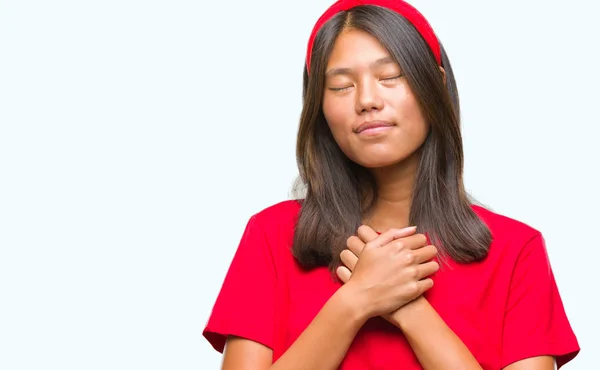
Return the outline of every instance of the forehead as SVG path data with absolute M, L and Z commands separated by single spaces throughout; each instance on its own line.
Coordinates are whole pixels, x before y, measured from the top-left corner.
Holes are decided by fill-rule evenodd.
M 353 29 L 342 31 L 336 40 L 327 64 L 328 68 L 346 67 L 350 68 L 354 65 L 359 66 L 369 64 L 378 59 L 390 57 L 390 54 L 377 38 L 364 31 Z

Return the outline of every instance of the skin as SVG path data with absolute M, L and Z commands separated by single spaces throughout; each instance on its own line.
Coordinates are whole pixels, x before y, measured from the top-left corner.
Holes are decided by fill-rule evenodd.
M 482 369 L 467 348 L 445 323 L 422 295 L 434 285 L 429 277 L 440 267 L 431 260 L 438 252 L 434 246 L 428 245 L 425 236 L 416 233 L 414 228 L 397 229 L 408 225 L 410 203 L 418 161 L 418 149 L 423 144 L 429 128 L 399 66 L 390 59 L 390 55 L 380 43 L 370 35 L 358 30 L 345 30 L 337 39 L 327 66 L 326 88 L 323 101 L 323 111 L 333 135 L 341 150 L 353 161 L 371 170 L 376 179 L 380 196 L 372 217 L 347 240 L 347 248 L 340 256 L 344 264 L 336 272 L 344 284 L 326 303 L 306 329 L 276 363 L 272 363 L 273 352 L 270 348 L 250 340 L 233 336 L 228 338 L 222 368 L 226 370 L 263 370 L 270 369 L 337 370 L 356 334 L 369 317 L 382 316 L 402 330 L 423 367 L 431 370 Z M 508 366 L 504 370 L 554 370 L 554 359 L 548 355 L 523 360 Z M 389 122 L 393 125 L 378 132 L 357 134 L 357 127 L 366 121 L 381 120 Z M 445 71 L 440 67 L 440 78 L 445 78 Z M 380 236 L 375 230 L 384 231 Z
M 461 340 L 456 336 L 425 298 L 421 295 L 420 297 L 383 317 L 402 330 L 419 361 L 424 369 L 482 369 Z M 348 249 L 343 251 L 340 255 L 345 266 L 339 267 L 336 272 L 339 278 L 345 283 L 349 283 L 352 279 L 352 274 L 358 264 L 360 256 L 368 242 L 376 241 L 379 236 L 376 231 L 363 224 L 359 229 L 359 239 L 347 244 Z M 552 356 L 539 356 L 518 361 L 504 368 L 504 370 L 549 370 L 557 368 Z M 414 254 L 419 261 L 426 261 L 431 254 L 425 253 L 417 254 L 426 248 L 420 248 Z
M 426 239 L 423 235 L 414 235 L 414 229 L 388 230 L 375 240 L 364 244 L 360 261 L 356 265 L 351 279 L 333 294 L 313 320 L 290 347 L 275 363 L 271 365 L 272 351 L 267 347 L 242 338 L 229 338 L 225 351 L 223 369 L 260 370 L 268 369 L 305 370 L 337 370 L 356 334 L 369 318 L 388 313 L 420 296 L 432 286 L 432 281 L 426 277 L 438 269 L 436 263 L 421 264 L 418 258 L 406 258 L 421 249 Z M 429 248 L 419 252 L 431 255 L 435 254 L 435 249 Z
M 409 226 L 409 210 L 412 197 L 412 189 L 418 164 L 417 149 L 423 144 L 429 128 L 398 64 L 392 61 L 389 54 L 374 37 L 356 30 L 348 30 L 343 32 L 337 40 L 329 60 L 323 103 L 323 111 L 334 138 L 342 150 L 351 160 L 372 170 L 377 182 L 379 194 L 378 202 L 373 213 L 373 218 L 364 222 L 381 231 L 400 226 Z M 392 122 L 395 126 L 380 135 L 369 136 L 355 134 L 356 129 L 363 121 L 382 120 Z M 388 62 L 372 64 L 382 59 Z

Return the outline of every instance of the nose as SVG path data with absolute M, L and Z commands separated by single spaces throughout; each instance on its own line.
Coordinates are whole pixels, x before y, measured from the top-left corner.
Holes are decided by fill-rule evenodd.
M 369 112 L 373 110 L 381 110 L 383 107 L 383 100 L 380 94 L 379 87 L 377 81 L 371 80 L 364 80 L 357 88 L 356 105 L 355 107 L 357 115 L 365 112 Z

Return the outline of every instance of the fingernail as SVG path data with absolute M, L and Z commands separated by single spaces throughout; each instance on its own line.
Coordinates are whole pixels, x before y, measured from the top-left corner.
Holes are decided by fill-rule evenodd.
M 401 229 L 401 231 L 407 231 L 416 230 L 417 226 L 411 226 Z

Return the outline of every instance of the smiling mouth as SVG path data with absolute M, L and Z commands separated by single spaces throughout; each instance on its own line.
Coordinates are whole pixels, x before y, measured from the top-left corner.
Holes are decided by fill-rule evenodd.
M 355 132 L 358 134 L 365 133 L 373 133 L 385 131 L 395 125 L 390 122 L 384 121 L 369 121 L 371 122 L 366 122 L 362 124 L 357 128 Z

